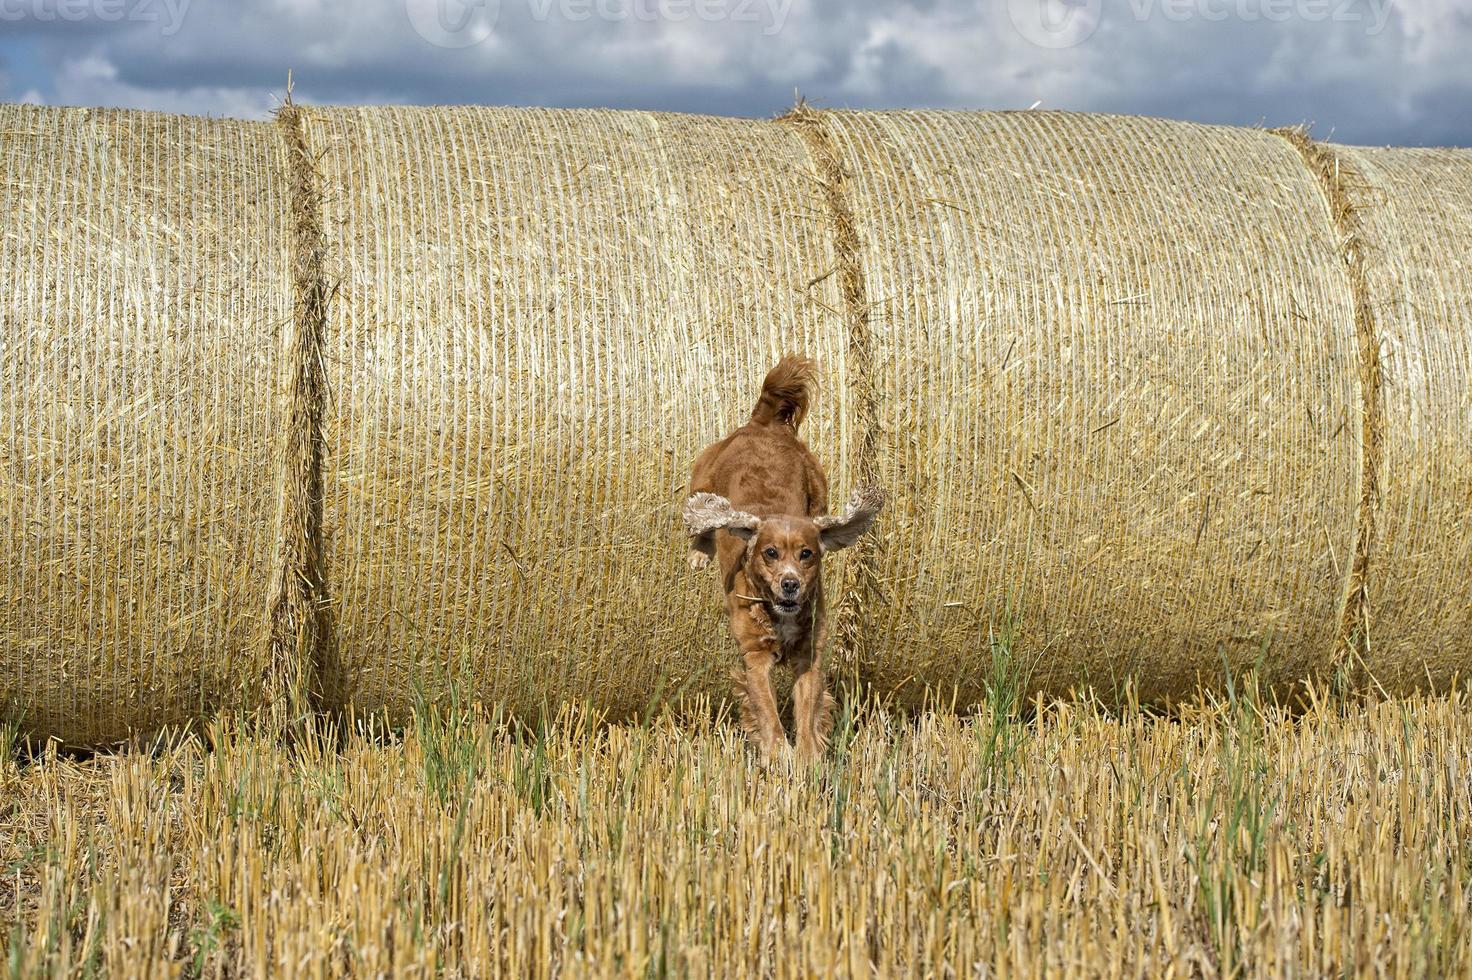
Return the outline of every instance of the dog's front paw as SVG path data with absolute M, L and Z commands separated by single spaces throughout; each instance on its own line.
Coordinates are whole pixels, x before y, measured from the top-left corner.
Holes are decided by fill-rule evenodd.
M 757 751 L 756 762 L 762 769 L 779 773 L 790 773 L 794 770 L 795 759 L 793 747 L 784 737 L 774 736 L 764 740 L 759 740 L 756 745 Z
M 710 562 L 710 556 L 703 552 L 697 549 L 692 549 L 689 553 L 688 559 L 689 567 L 693 570 L 698 572 L 706 568 Z

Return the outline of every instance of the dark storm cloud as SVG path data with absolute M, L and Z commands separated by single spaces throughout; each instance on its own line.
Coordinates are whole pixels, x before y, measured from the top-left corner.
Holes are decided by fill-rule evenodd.
M 1152 114 L 1238 124 L 1314 122 L 1318 133 L 1353 142 L 1472 144 L 1472 71 L 1463 52 L 1472 47 L 1472 17 L 1463 0 L 934 0 L 910 3 L 857 0 L 489 0 L 464 6 L 457 0 L 240 0 L 0 0 L 0 55 L 5 97 L 259 116 L 268 112 L 292 67 L 299 97 L 308 101 L 600 105 L 770 116 L 791 103 L 794 89 L 831 106 L 1049 107 Z M 111 20 L 87 14 L 105 3 Z

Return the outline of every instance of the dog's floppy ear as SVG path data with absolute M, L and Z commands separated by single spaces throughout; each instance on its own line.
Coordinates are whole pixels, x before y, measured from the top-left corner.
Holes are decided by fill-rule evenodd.
M 728 499 L 712 493 L 695 493 L 684 504 L 683 516 L 686 529 L 698 548 L 713 547 L 714 533 L 724 528 L 746 541 L 754 536 L 760 524 L 760 519 L 754 515 L 734 509 Z
M 821 549 L 825 552 L 840 550 L 853 544 L 872 526 L 885 501 L 885 495 L 878 487 L 864 486 L 852 492 L 842 516 L 826 515 L 814 519 L 819 531 Z

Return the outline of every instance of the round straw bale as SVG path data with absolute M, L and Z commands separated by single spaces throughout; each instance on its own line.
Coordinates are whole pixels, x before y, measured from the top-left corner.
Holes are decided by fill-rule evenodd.
M 1353 662 L 1385 687 L 1444 686 L 1472 663 L 1472 439 L 1472 157 L 1464 151 L 1346 149 L 1283 134 L 1133 118 L 1044 113 L 796 112 L 770 122 L 602 110 L 294 108 L 277 125 L 7 105 L 0 123 L 0 552 L 0 719 L 81 745 L 112 742 L 222 708 L 257 709 L 303 681 L 320 706 L 405 715 L 421 699 L 477 698 L 522 713 L 581 699 L 618 718 L 680 694 L 724 694 L 733 657 L 713 575 L 691 576 L 677 517 L 694 455 L 747 417 L 765 370 L 786 351 L 815 358 L 823 384 L 802 432 L 828 468 L 835 505 L 870 478 L 890 495 L 875 534 L 829 569 L 836 672 L 906 705 L 935 691 L 964 705 L 983 698 L 1004 650 L 1032 691 L 1088 686 L 1114 697 L 1132 677 L 1142 700 L 1170 701 L 1253 665 L 1280 691 Z
M 1365 149 L 1336 147 L 1346 200 L 1357 213 L 1371 320 L 1377 344 L 1384 402 L 1378 479 L 1379 499 L 1370 546 L 1366 590 L 1365 654 L 1370 677 L 1390 691 L 1418 687 L 1445 688 L 1459 673 L 1465 681 L 1472 666 L 1472 456 L 1472 154 L 1459 150 L 1413 149 Z
M 799 140 L 776 123 L 629 112 L 362 108 L 307 113 L 307 139 L 322 161 L 325 233 L 338 290 L 325 332 L 330 409 L 323 519 L 336 642 L 323 661 L 326 703 L 402 714 L 418 698 L 445 699 L 449 688 L 523 712 L 566 699 L 585 699 L 616 717 L 682 692 L 726 693 L 732 656 L 712 575 L 691 577 L 677 520 L 693 456 L 748 415 L 765 372 L 781 351 L 802 350 L 818 361 L 828 385 L 803 433 L 827 459 L 842 493 L 845 403 L 843 335 L 828 325 L 837 306 L 824 209 Z
M 272 550 L 275 338 L 291 307 L 280 146 L 269 125 L 125 112 L 0 105 L 0 279 L 7 291 L 0 305 L 0 555 L 0 712 L 30 735 L 95 746 L 184 721 L 217 707 L 254 707 L 263 670 L 265 593 Z
M 821 122 L 843 165 L 861 249 L 879 405 L 878 468 L 892 495 L 865 634 L 874 653 L 862 667 L 876 687 L 913 700 L 926 685 L 973 702 L 989 680 L 991 638 L 1016 635 L 1012 653 L 1033 688 L 1058 691 L 1084 683 L 1112 695 L 1133 675 L 1141 697 L 1166 701 L 1257 662 L 1271 682 L 1294 682 L 1332 663 L 1356 525 L 1360 403 L 1352 299 L 1338 256 L 1334 225 L 1314 176 L 1287 142 L 1269 133 L 1144 119 L 1045 113 L 826 113 Z

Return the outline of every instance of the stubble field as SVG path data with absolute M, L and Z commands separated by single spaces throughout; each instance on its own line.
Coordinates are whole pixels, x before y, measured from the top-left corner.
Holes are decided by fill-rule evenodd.
M 1250 680 L 1165 718 L 1137 708 L 1109 709 L 1090 699 L 1025 708 L 1006 684 L 977 712 L 894 716 L 873 705 L 844 708 L 827 761 L 814 771 L 757 767 L 730 720 L 710 711 L 659 714 L 643 724 L 606 726 L 585 711 L 564 710 L 529 728 L 477 707 L 424 711 L 402 732 L 309 730 L 289 744 L 221 721 L 203 733 L 137 750 L 79 758 L 7 744 L 0 760 L 0 946 L 10 976 L 796 976 L 1337 975 L 1447 976 L 1472 974 L 1472 707 L 1464 695 L 1364 702 L 1322 697 L 1296 713 L 1265 703 Z

